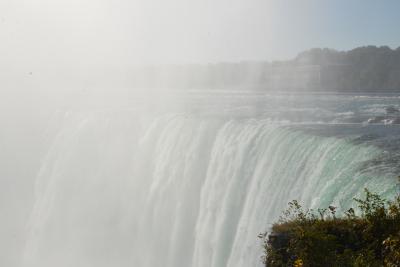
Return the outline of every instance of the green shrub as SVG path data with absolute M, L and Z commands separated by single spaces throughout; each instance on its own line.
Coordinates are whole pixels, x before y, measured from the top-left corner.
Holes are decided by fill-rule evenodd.
M 267 266 L 302 266 L 323 267 L 336 266 L 340 267 L 353 266 L 367 267 L 384 266 L 400 266 L 400 195 L 392 201 L 387 202 L 378 195 L 365 189 L 365 199 L 354 199 L 362 213 L 358 216 L 353 209 L 349 209 L 342 217 L 336 217 L 336 207 L 330 206 L 326 209 L 320 209 L 316 212 L 312 210 L 304 210 L 300 204 L 296 201 L 289 202 L 288 208 L 284 212 L 278 223 L 274 224 L 271 233 L 262 233 L 259 237 L 263 239 L 264 252 L 263 261 Z

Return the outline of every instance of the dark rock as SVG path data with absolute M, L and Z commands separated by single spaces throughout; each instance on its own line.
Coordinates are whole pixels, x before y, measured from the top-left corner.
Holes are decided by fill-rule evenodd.
M 279 250 L 279 249 L 287 247 L 288 242 L 290 238 L 288 234 L 289 233 L 278 233 L 272 232 L 268 237 L 268 242 L 274 249 Z
M 386 113 L 389 114 L 393 114 L 400 113 L 400 110 L 397 108 L 393 106 L 388 106 L 390 107 L 386 107 Z
M 382 121 L 386 118 L 383 116 L 375 116 L 377 117 L 373 117 L 369 119 L 368 118 L 368 123 L 382 123 Z

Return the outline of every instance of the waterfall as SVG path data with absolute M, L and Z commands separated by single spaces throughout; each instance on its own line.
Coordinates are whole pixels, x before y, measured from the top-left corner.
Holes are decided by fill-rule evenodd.
M 360 195 L 365 187 L 384 195 L 393 195 L 394 185 L 390 171 L 378 173 L 366 163 L 379 157 L 384 151 L 374 146 L 353 142 L 354 136 L 343 138 L 313 135 L 287 124 L 277 124 L 265 119 L 207 117 L 193 114 L 181 113 L 144 117 L 134 110 L 115 112 L 69 112 L 60 123 L 37 178 L 35 203 L 30 221 L 23 262 L 24 267 L 72 266 L 77 267 L 128 266 L 151 267 L 157 266 L 186 267 L 262 266 L 260 258 L 262 250 L 258 234 L 268 229 L 278 218 L 288 201 L 295 199 L 309 208 L 325 207 L 331 204 L 343 210 L 352 205 L 352 197 Z

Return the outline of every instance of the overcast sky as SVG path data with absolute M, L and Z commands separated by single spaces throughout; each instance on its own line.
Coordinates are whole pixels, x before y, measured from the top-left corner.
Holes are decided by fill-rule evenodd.
M 8 71 L 21 68 L 77 66 L 122 66 L 149 63 L 173 63 L 288 59 L 294 57 L 300 51 L 314 47 L 328 47 L 341 50 L 363 45 L 388 45 L 394 48 L 400 45 L 400 1 L 350 0 L 322 1 L 318 0 L 114 0 L 0 0 L 0 72 Z

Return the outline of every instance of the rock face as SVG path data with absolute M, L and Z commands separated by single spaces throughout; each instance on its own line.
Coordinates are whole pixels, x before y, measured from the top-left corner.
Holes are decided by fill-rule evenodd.
M 387 114 L 400 114 L 400 110 L 397 108 L 393 106 L 390 106 L 385 109 Z
M 281 249 L 286 247 L 289 240 L 290 239 L 288 234 L 286 233 L 282 233 L 272 232 L 268 237 L 268 243 L 275 249 Z
M 393 121 L 392 124 L 400 124 L 400 116 L 396 117 Z
M 268 245 L 274 252 L 279 253 L 279 254 L 282 258 L 283 262 L 288 262 L 290 257 L 291 257 L 289 254 L 287 249 L 289 244 L 290 238 L 289 234 L 285 232 L 273 232 L 268 235 L 268 242 L 267 240 Z M 266 266 L 268 266 L 268 262 L 266 262 Z
M 368 120 L 368 123 L 382 123 L 385 118 L 385 116 L 375 116 L 377 117 L 373 117 Z
M 367 122 L 371 124 L 400 124 L 400 109 L 394 106 L 389 106 L 385 108 L 385 110 L 386 114 L 384 115 L 376 116 L 369 119 L 368 120 Z

